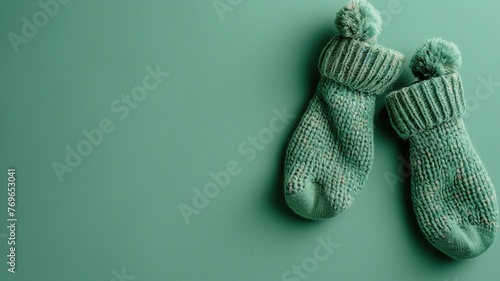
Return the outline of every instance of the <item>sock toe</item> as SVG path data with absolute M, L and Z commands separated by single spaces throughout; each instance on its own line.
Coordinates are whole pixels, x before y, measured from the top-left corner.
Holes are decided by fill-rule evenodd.
M 286 196 L 286 201 L 288 205 L 293 211 L 301 216 L 309 219 L 313 219 L 317 220 L 326 219 L 333 217 L 343 210 L 337 210 L 333 208 L 332 204 L 325 193 L 322 185 L 318 183 L 314 182 L 308 182 L 302 190 L 297 192 L 294 194 Z
M 493 242 L 493 231 L 486 230 L 476 226 L 470 225 L 458 226 L 460 225 L 454 225 L 447 236 L 435 243 L 436 248 L 437 248 L 452 258 L 458 260 L 463 260 L 473 258 L 478 256 L 485 252 Z

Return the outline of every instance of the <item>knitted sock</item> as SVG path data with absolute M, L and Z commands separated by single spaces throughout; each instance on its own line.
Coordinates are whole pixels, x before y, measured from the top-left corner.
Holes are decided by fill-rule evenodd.
M 486 251 L 493 241 L 499 224 L 495 191 L 489 177 L 466 132 L 462 117 L 465 111 L 465 104 L 460 74 L 456 72 L 461 63 L 461 55 L 456 46 L 441 39 L 433 39 L 426 42 L 416 53 L 409 64 L 419 81 L 406 88 L 389 94 L 386 99 L 387 106 L 392 125 L 401 137 L 409 140 L 410 148 L 411 186 L 412 200 L 419 225 L 427 240 L 438 249 L 453 258 L 458 260 L 476 257 Z
M 285 163 L 285 198 L 290 208 L 303 217 L 311 219 L 324 219 L 332 217 L 349 207 L 365 182 L 373 161 L 373 118 L 376 95 L 387 89 L 400 74 L 404 59 L 402 54 L 375 44 L 375 38 L 381 28 L 380 14 L 367 1 L 350 1 L 337 15 L 336 24 L 342 35 L 333 38 L 323 50 L 319 63 L 319 69 L 322 76 L 317 89 L 288 145 Z

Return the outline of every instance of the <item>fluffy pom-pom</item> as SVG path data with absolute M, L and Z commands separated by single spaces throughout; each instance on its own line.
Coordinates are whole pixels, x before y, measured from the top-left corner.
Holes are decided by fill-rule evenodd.
M 351 38 L 363 41 L 373 41 L 381 31 L 381 26 L 382 22 L 380 14 L 372 5 L 365 0 L 351 0 L 337 13 L 335 21 L 337 28 L 343 37 Z
M 461 53 L 455 44 L 444 40 L 440 38 L 435 38 L 429 40 L 421 47 L 415 53 L 410 62 L 410 67 L 414 76 L 421 80 L 425 80 L 433 77 L 437 77 L 449 74 L 456 73 L 460 67 L 462 62 Z

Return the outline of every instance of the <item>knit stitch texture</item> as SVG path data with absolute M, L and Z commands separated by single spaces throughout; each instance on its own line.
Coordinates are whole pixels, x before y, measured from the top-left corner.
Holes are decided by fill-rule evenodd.
M 465 111 L 465 103 L 461 77 L 456 71 L 461 61 L 461 57 L 455 45 L 440 39 L 432 39 L 419 49 L 412 60 L 411 66 L 417 77 L 426 79 L 388 95 L 386 99 L 387 108 L 393 126 L 401 137 L 409 140 L 410 150 L 411 182 L 411 191 L 414 210 L 420 227 L 427 240 L 438 249 L 454 259 L 461 260 L 475 257 L 483 253 L 493 242 L 499 225 L 496 196 L 494 188 L 483 164 L 472 144 L 466 131 L 462 117 Z
M 311 219 L 325 219 L 335 216 L 349 207 L 365 183 L 373 161 L 373 119 L 376 95 L 386 91 L 400 74 L 405 57 L 398 52 L 387 49 L 379 45 L 358 40 L 340 35 L 333 38 L 324 49 L 319 60 L 319 70 L 322 76 L 316 91 L 288 145 L 285 163 L 285 197 L 289 207 L 301 216 Z M 350 26 L 348 34 L 362 38 L 367 38 L 363 34 L 373 35 L 377 28 L 367 27 L 366 21 L 380 16 L 371 14 L 365 18 L 361 15 L 353 15 L 345 10 L 370 12 L 377 12 L 373 7 L 367 8 L 359 5 L 370 5 L 365 1 L 350 1 L 339 15 L 346 18 L 336 21 L 353 23 L 360 22 L 364 23 L 361 31 L 355 33 Z M 375 20 L 375 24 L 380 22 Z

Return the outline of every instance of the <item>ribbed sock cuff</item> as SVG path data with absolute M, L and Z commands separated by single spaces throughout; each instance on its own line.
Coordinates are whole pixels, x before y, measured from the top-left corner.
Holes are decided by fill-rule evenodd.
M 422 81 L 397 91 L 390 93 L 386 98 L 386 102 L 387 108 L 392 125 L 400 136 L 405 139 L 443 123 L 462 116 L 465 111 L 465 103 L 461 79 L 459 74 L 455 73 Z
M 353 39 L 340 36 L 335 36 L 327 45 L 322 52 L 318 66 L 321 74 L 322 75 L 346 86 L 353 89 L 373 94 L 379 94 L 388 89 L 401 73 L 404 62 L 404 55 L 394 50 L 388 49 L 379 45 L 371 45 L 367 43 Z

